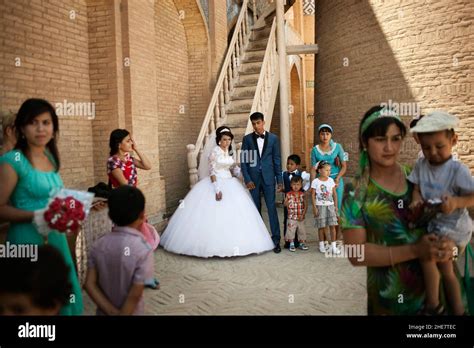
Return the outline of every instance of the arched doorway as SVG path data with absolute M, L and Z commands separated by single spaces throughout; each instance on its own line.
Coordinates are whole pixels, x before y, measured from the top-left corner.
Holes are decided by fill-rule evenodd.
M 289 111 L 290 115 L 290 127 L 291 131 L 290 134 L 291 140 L 290 145 L 291 153 L 299 155 L 301 158 L 301 166 L 306 167 L 305 143 L 306 139 L 305 132 L 303 97 L 303 91 L 302 84 L 297 64 L 294 63 L 290 71 L 290 76 L 291 94 Z

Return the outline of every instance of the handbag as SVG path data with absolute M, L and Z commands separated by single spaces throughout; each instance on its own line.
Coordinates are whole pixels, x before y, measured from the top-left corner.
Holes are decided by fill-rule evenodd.
M 335 157 L 334 162 L 335 166 L 337 166 L 340 170 L 342 167 L 342 163 L 339 157 L 339 155 L 335 155 L 337 156 Z M 336 143 L 334 143 L 334 149 L 336 148 L 338 144 Z
M 474 277 L 470 275 L 470 271 L 469 266 L 470 260 L 468 259 L 474 260 L 474 252 L 471 245 L 468 243 L 465 253 L 465 267 L 464 280 L 463 278 L 467 299 L 468 303 L 468 307 L 470 315 L 474 315 Z

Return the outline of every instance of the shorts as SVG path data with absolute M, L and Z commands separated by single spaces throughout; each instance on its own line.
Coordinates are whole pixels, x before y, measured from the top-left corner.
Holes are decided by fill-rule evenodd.
M 287 241 L 294 240 L 295 236 L 296 230 L 298 231 L 298 241 L 306 241 L 306 232 L 304 224 L 304 220 L 302 221 L 288 219 L 287 224 L 287 231 L 285 236 L 285 240 Z

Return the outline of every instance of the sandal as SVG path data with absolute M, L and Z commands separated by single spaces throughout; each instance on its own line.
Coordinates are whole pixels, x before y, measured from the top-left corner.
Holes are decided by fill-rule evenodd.
M 435 308 L 428 308 L 425 304 L 417 314 L 419 315 L 426 316 L 439 316 L 446 315 L 446 310 L 442 304 L 440 304 Z

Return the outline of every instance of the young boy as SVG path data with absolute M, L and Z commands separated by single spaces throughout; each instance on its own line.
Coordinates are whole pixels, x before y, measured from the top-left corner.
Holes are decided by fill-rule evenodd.
M 304 225 L 304 220 L 307 209 L 306 197 L 304 192 L 301 190 L 303 182 L 301 176 L 293 175 L 290 182 L 291 187 L 291 191 L 286 194 L 284 204 L 288 211 L 287 230 L 287 234 L 285 237 L 285 241 L 289 243 L 289 250 L 292 252 L 296 251 L 295 242 L 296 230 L 298 230 L 298 240 L 299 244 L 298 248 L 302 250 L 309 250 L 305 243 L 306 243 L 306 231 Z
M 288 157 L 287 162 L 287 171 L 283 172 L 283 185 L 284 183 L 283 192 L 286 194 L 291 191 L 291 187 L 290 183 L 292 176 L 301 176 L 303 180 L 303 184 L 302 191 L 308 191 L 310 174 L 300 170 L 301 158 L 297 154 L 293 154 Z M 287 207 L 284 207 L 284 239 L 287 231 L 288 211 Z M 298 236 L 296 233 L 295 240 L 295 247 L 299 247 Z M 285 242 L 284 248 L 289 248 L 289 242 Z
M 473 224 L 466 208 L 474 206 L 474 183 L 473 178 L 468 167 L 458 161 L 453 160 L 452 153 L 452 148 L 457 142 L 457 136 L 454 130 L 459 122 L 457 118 L 443 111 L 435 111 L 420 119 L 411 132 L 416 133 L 425 157 L 418 160 L 414 169 L 408 179 L 415 185 L 413 193 L 411 208 L 415 209 L 424 204 L 439 205 L 441 211 L 428 223 L 427 232 L 432 233 L 440 237 L 446 237 L 455 242 L 461 252 L 471 239 Z M 464 313 L 459 282 L 455 274 L 452 261 L 437 263 L 433 261 L 421 261 L 426 285 L 426 300 L 423 314 L 441 314 L 445 311 L 439 300 L 439 287 L 440 277 L 437 269 L 442 273 L 448 299 L 453 309 L 453 314 L 460 315 Z
M 115 225 L 111 232 L 105 235 L 95 242 L 89 256 L 89 265 L 85 284 L 85 288 L 88 294 L 97 305 L 97 315 L 144 315 L 143 293 L 145 280 L 152 277 L 152 248 L 144 239 L 139 229 L 145 221 L 145 199 L 141 191 L 131 186 L 121 186 L 111 192 L 108 200 L 109 210 L 109 216 Z
M 70 299 L 72 288 L 71 284 L 68 278 L 69 270 L 62 256 L 59 251 L 50 245 L 44 245 L 37 248 L 37 260 L 34 261 L 28 258 L 0 258 L 0 273 L 2 277 L 0 284 L 0 316 L 5 315 L 59 315 L 61 307 L 65 306 Z

